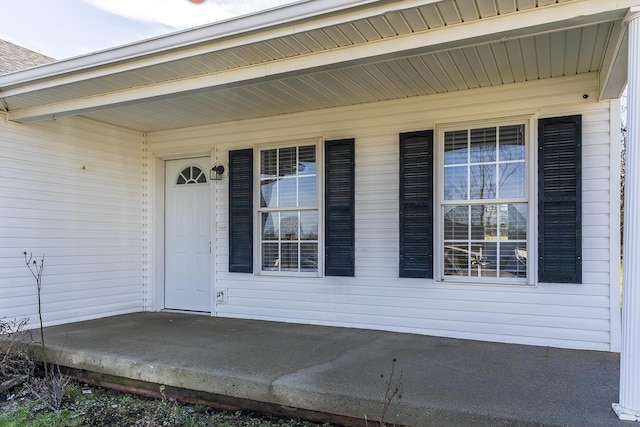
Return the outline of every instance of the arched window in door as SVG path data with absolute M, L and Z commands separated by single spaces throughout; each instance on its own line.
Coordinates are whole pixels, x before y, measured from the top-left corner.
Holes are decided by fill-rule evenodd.
M 199 167 L 195 166 L 189 166 L 182 171 L 179 175 L 176 183 L 177 185 L 194 184 L 200 184 L 207 183 L 207 178 L 205 173 Z

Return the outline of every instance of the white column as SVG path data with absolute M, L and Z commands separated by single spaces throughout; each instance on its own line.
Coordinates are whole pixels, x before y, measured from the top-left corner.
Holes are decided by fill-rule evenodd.
M 613 403 L 613 409 L 621 420 L 640 421 L 640 8 L 633 7 L 627 18 L 629 46 L 628 50 L 627 125 L 624 220 L 624 235 L 622 331 L 620 367 L 620 403 Z

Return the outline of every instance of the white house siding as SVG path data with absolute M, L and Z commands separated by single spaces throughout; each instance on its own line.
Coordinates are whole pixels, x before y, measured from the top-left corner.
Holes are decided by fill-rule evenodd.
M 618 170 L 611 170 L 609 151 L 618 149 L 618 142 L 610 146 L 610 102 L 597 102 L 598 75 L 583 76 L 509 85 L 493 89 L 477 89 L 448 94 L 381 103 L 149 134 L 149 151 L 158 158 L 211 151 L 218 162 L 226 161 L 228 150 L 246 148 L 261 143 L 321 136 L 327 139 L 355 138 L 356 147 L 355 256 L 355 277 L 298 278 L 294 277 L 270 277 L 228 272 L 227 180 L 214 183 L 214 286 L 227 291 L 228 302 L 216 305 L 215 314 L 219 316 L 390 330 L 451 337 L 560 347 L 617 351 L 618 318 L 612 298 L 618 301 L 617 282 L 611 284 L 618 276 L 616 260 L 610 260 L 610 241 L 615 241 L 617 215 L 610 203 L 617 203 L 617 196 L 610 198 L 611 178 L 617 181 Z M 536 115 L 540 118 L 579 114 L 583 117 L 583 284 L 491 285 L 466 285 L 439 283 L 432 280 L 398 278 L 399 227 L 398 210 L 398 133 L 432 128 L 438 123 L 505 117 L 526 114 Z M 535 238 L 531 238 L 530 246 L 537 246 Z
M 24 125 L 9 123 L 0 113 L 0 317 L 21 318 L 28 317 L 33 325 L 38 320 L 36 285 L 24 262 L 23 252 L 32 253 L 37 261 L 45 254 L 42 293 L 43 320 L 49 325 L 102 317 L 115 314 L 141 311 L 143 303 L 143 223 L 142 134 L 79 119 L 67 119 Z

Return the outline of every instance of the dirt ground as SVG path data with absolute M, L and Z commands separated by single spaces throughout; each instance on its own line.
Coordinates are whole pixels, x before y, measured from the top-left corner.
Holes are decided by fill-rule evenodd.
M 301 420 L 280 418 L 246 411 L 230 411 L 218 410 L 201 405 L 186 405 L 168 398 L 158 399 L 142 397 L 75 382 L 71 382 L 67 388 L 61 409 L 55 413 L 47 409 L 32 395 L 24 388 L 16 388 L 0 397 L 0 426 L 17 426 L 28 425 L 54 427 L 100 427 L 111 426 L 115 427 L 132 426 L 180 426 L 191 427 L 208 426 L 231 427 L 237 426 L 256 427 L 340 427 L 329 424 L 319 424 Z

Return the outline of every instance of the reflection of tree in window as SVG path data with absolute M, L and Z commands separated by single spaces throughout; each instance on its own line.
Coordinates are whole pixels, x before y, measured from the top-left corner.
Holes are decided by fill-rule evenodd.
M 445 132 L 445 151 L 444 155 L 445 175 L 445 200 L 479 200 L 509 197 L 524 197 L 524 164 L 525 160 L 524 139 L 524 125 L 516 125 L 449 132 Z

